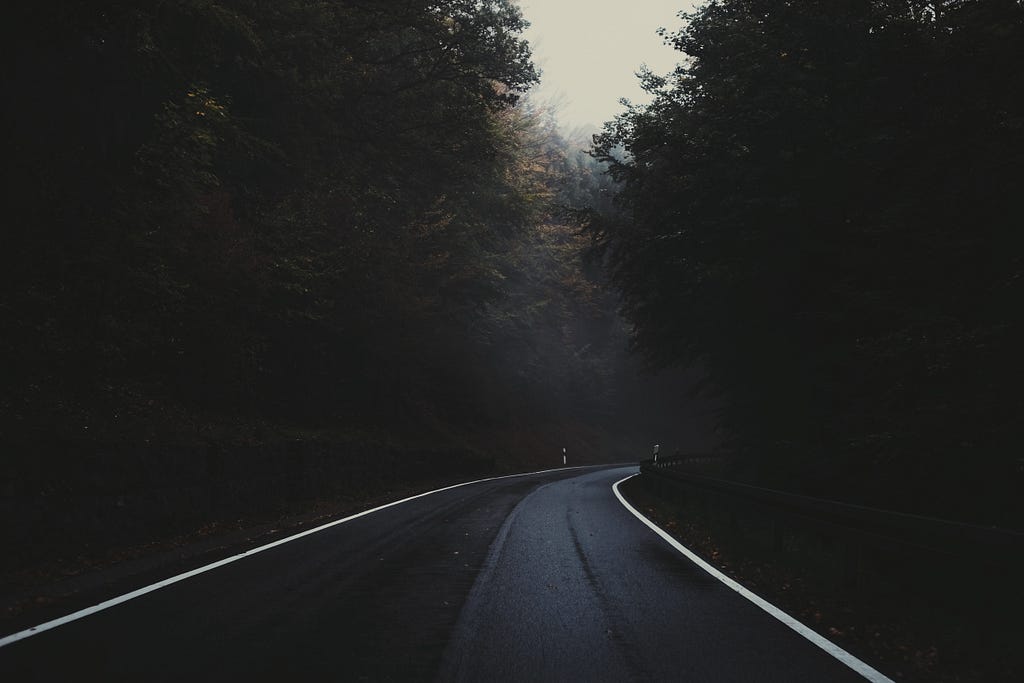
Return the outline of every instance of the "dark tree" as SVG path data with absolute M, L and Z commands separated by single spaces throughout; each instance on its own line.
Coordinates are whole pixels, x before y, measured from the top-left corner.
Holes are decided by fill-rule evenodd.
M 751 0 L 720 0 L 685 18 L 685 28 L 665 37 L 686 56 L 672 75 L 644 77 L 655 101 L 616 118 L 596 139 L 596 151 L 624 186 L 619 198 L 630 220 L 594 228 L 633 321 L 636 346 L 654 363 L 702 362 L 728 400 L 723 427 L 742 454 L 750 476 L 780 485 L 935 512 L 1005 519 L 1020 512 L 1013 499 L 1021 480 L 1014 454 L 1020 452 L 1022 345 L 1024 341 L 1021 210 L 1016 198 L 1024 167 L 1024 7 L 1011 0 L 946 2 L 864 1 L 782 3 Z

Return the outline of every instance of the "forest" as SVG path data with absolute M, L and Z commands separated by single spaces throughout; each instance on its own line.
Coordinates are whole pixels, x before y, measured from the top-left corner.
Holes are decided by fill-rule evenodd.
M 4 23 L 4 224 L 0 264 L 0 418 L 4 535 L 25 548 L 33 532 L 66 549 L 114 526 L 126 541 L 303 501 L 384 491 L 398 483 L 560 465 L 564 447 L 572 463 L 640 460 L 657 441 L 674 450 L 728 453 L 732 478 L 810 494 L 952 518 L 1021 527 L 1024 273 L 1019 192 L 1024 170 L 1024 7 L 1015 0 L 712 1 L 663 34 L 680 55 L 673 74 L 639 74 L 653 101 L 631 106 L 594 136 L 560 130 L 553 113 L 528 95 L 537 78 L 521 10 L 513 0 L 172 0 L 158 3 L 49 1 L 10 7 Z
M 630 220 L 597 228 L 595 234 L 624 298 L 637 349 L 655 365 L 698 361 L 708 370 L 707 389 L 725 396 L 721 424 L 736 455 L 734 476 L 789 490 L 948 518 L 1024 527 L 1021 381 L 1024 377 L 1024 234 L 1019 190 L 1024 173 L 1024 9 L 1016 0 L 859 0 L 788 2 L 724 0 L 709 3 L 664 37 L 682 54 L 678 68 L 670 75 L 644 74 L 644 85 L 656 96 L 649 106 L 634 108 L 607 125 L 595 144 L 598 158 L 609 162 Z
M 689 400 L 663 380 L 651 390 L 626 351 L 628 333 L 599 262 L 585 258 L 590 239 L 581 232 L 586 212 L 612 212 L 613 181 L 589 154 L 589 137 L 558 131 L 551 111 L 523 96 L 537 80 L 519 9 L 507 0 L 274 2 L 185 0 L 150 4 L 113 1 L 21 3 L 6 21 L 4 87 L 12 106 L 5 108 L 4 248 L 0 252 L 0 433 L 4 446 L 4 530 L 29 552 L 44 552 L 39 536 L 64 549 L 113 528 L 138 541 L 222 518 L 319 499 L 374 494 L 403 482 L 561 466 L 564 447 L 572 464 L 637 459 L 659 420 L 682 432 L 672 408 Z M 665 394 L 653 409 L 633 399 Z

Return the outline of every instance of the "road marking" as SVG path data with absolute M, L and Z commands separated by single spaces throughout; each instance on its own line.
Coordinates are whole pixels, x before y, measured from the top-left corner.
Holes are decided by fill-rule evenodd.
M 1 638 L 0 648 L 108 609 L 190 578 L 299 539 L 379 511 L 434 494 L 470 485 L 510 478 L 605 466 L 601 465 L 567 467 L 486 478 L 457 484 L 415 495 L 321 525 L 279 540 L 223 559 L 99 603 L 94 605 Z
M 633 474 L 615 483 L 612 488 L 617 498 L 625 508 L 687 558 L 731 589 L 757 606 L 830 655 L 873 683 L 894 683 L 894 681 L 799 621 L 719 571 L 683 545 L 634 508 L 624 497 L 619 490 L 619 485 L 638 474 Z

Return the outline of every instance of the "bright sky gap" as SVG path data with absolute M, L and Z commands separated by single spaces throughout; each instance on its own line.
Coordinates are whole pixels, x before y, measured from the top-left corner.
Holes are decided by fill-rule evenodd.
M 521 5 L 525 18 L 532 23 L 525 35 L 533 47 L 534 61 L 543 72 L 541 84 L 532 94 L 535 102 L 556 104 L 562 126 L 568 128 L 599 126 L 624 110 L 618 99 L 625 97 L 636 104 L 646 102 L 649 98 L 640 88 L 635 74 L 644 64 L 656 73 L 668 73 L 682 56 L 664 43 L 657 31 L 660 26 L 673 31 L 681 26 L 679 11 L 691 12 L 696 3 L 683 0 L 524 0 Z

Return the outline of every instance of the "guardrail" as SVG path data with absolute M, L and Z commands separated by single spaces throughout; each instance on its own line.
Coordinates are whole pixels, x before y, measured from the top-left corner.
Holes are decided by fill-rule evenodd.
M 722 473 L 728 455 L 715 464 L 702 456 L 644 461 L 636 484 L 645 503 L 660 502 L 665 521 L 677 524 L 684 542 L 754 591 L 830 637 L 847 638 L 839 644 L 870 657 L 905 680 L 1019 680 L 1022 667 L 1020 614 L 1024 611 L 1024 592 L 1018 587 L 1024 572 L 1024 533 L 867 507 L 759 487 L 705 475 Z
M 678 471 L 677 467 L 690 458 L 671 458 L 641 463 L 641 472 L 645 475 L 662 481 L 677 489 L 688 490 L 690 494 L 727 496 L 749 508 L 752 504 L 778 518 L 784 518 L 801 526 L 813 526 L 828 534 L 840 533 L 856 537 L 863 542 L 914 548 L 945 556 L 998 558 L 1000 562 L 1016 562 L 1024 564 L 1024 533 L 995 527 L 988 527 L 878 509 L 806 496 Z

